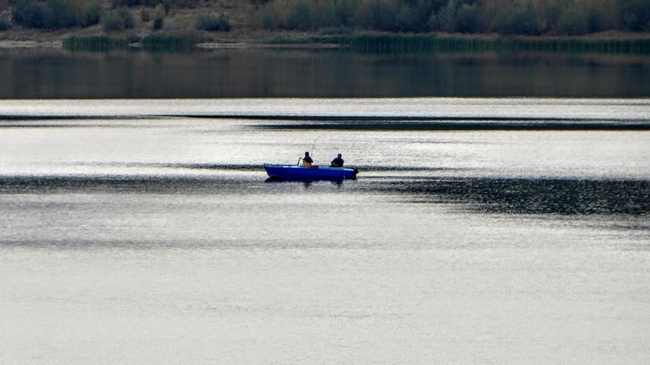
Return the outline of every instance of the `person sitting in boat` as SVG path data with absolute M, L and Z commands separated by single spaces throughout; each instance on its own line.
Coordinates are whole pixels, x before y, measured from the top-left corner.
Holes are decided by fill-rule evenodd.
M 305 155 L 302 160 L 302 165 L 305 166 L 309 167 L 312 166 L 313 162 L 313 159 L 309 156 L 309 152 L 305 152 Z
M 344 161 L 341 154 L 338 154 L 336 158 L 331 161 L 331 167 L 343 167 Z

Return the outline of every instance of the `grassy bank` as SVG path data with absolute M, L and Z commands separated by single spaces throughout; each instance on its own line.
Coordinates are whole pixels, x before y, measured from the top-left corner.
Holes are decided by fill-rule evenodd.
M 196 42 L 193 38 L 189 37 L 175 36 L 159 35 L 153 34 L 155 35 L 150 35 L 143 38 L 140 43 L 140 47 L 145 51 L 150 52 L 188 52 Z
M 80 37 L 74 36 L 65 39 L 62 44 L 62 47 L 67 50 L 73 52 L 80 51 L 103 52 L 107 52 L 120 49 L 126 49 L 130 42 L 126 39 L 119 39 L 102 36 L 94 36 Z
M 650 39 L 611 39 L 607 40 L 571 38 L 556 39 L 552 38 L 507 38 L 501 37 L 494 39 L 459 37 L 442 37 L 431 35 L 397 35 L 362 35 L 350 38 L 350 46 L 354 51 L 377 53 L 431 52 L 476 52 L 493 51 L 504 52 L 508 51 L 562 52 L 629 54 L 650 54 Z
M 150 35 L 143 38 L 132 37 L 128 39 L 120 38 L 112 38 L 104 36 L 70 37 L 63 41 L 62 47 L 67 50 L 73 52 L 83 51 L 88 52 L 107 52 L 126 49 L 130 46 L 134 48 L 138 47 L 143 50 L 149 52 L 188 52 L 196 42 L 192 37 L 173 36 L 165 35 Z
M 361 34 L 357 35 L 322 35 L 278 36 L 265 38 L 252 42 L 261 44 L 272 45 L 279 47 L 301 45 L 306 48 L 328 44 L 337 45 L 361 53 L 411 53 L 424 52 L 441 53 L 464 52 L 552 52 L 650 55 L 650 38 L 633 39 L 546 38 L 542 37 L 530 38 L 510 38 L 506 37 L 492 38 L 448 37 L 435 35 L 373 34 Z M 141 38 L 122 39 L 102 36 L 76 37 L 67 38 L 62 44 L 65 49 L 71 51 L 108 51 L 127 48 L 129 44 L 138 45 L 142 50 L 150 52 L 186 52 L 191 50 L 195 44 L 199 42 L 199 38 L 192 36 L 162 35 L 155 34 Z
M 348 47 L 353 51 L 367 53 L 393 53 L 438 52 L 442 53 L 457 52 L 481 52 L 490 51 L 505 52 L 509 51 L 524 52 L 558 52 L 632 54 L 650 55 L 650 38 L 610 39 L 566 38 L 540 37 L 521 38 L 509 37 L 488 38 L 468 37 L 454 37 L 429 34 L 425 35 L 415 34 L 360 34 L 358 35 L 317 35 L 292 37 L 288 36 L 274 37 L 263 41 L 269 44 L 318 44 L 329 43 L 342 45 Z

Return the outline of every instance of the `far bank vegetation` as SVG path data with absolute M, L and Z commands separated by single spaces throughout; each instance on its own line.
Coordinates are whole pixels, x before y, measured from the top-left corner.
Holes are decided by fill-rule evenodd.
M 193 21 L 186 27 L 206 31 L 226 32 L 234 28 L 244 30 L 264 29 L 272 31 L 291 31 L 318 32 L 322 34 L 345 34 L 357 31 L 372 31 L 402 33 L 418 33 L 439 32 L 472 34 L 493 33 L 504 35 L 565 35 L 574 36 L 605 31 L 650 32 L 650 0 L 230 0 L 229 15 L 225 15 L 223 1 L 211 0 L 8 0 L 11 7 L 11 20 L 0 17 L 0 31 L 16 25 L 27 28 L 50 29 L 85 27 L 102 24 L 105 33 L 133 28 L 135 24 L 149 24 L 152 30 L 163 29 L 164 20 L 172 11 L 180 9 L 195 9 Z
M 421 33 L 435 31 L 454 33 L 497 33 L 507 35 L 580 35 L 610 30 L 616 30 L 637 32 L 650 31 L 650 0 L 272 0 L 268 0 L 258 13 L 258 21 L 264 28 L 308 31 L 358 28 L 377 31 Z

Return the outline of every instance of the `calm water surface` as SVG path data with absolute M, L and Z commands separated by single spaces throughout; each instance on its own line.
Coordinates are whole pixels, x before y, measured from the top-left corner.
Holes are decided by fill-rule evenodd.
M 485 53 L 380 55 L 355 53 L 343 50 L 319 50 L 227 49 L 177 54 L 153 54 L 141 52 L 74 53 L 53 49 L 0 49 L 0 98 L 24 99 L 39 98 L 183 98 L 364 97 L 581 97 L 616 98 L 650 97 L 650 58 L 641 56 L 578 54 Z
M 397 364 L 648 364 L 650 357 L 650 101 L 643 99 L 397 99 L 272 99 L 0 101 L 0 353 L 3 364 L 176 364 L 180 362 L 232 364 Z M 349 166 L 360 168 L 359 180 L 336 183 L 267 182 L 262 163 L 294 163 L 306 151 L 312 151 L 317 163 L 326 164 L 340 151 Z

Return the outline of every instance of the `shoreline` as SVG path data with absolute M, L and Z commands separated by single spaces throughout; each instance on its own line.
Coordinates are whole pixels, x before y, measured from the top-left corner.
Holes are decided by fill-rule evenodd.
M 333 35 L 299 32 L 235 32 L 227 34 L 218 33 L 219 39 L 205 32 L 159 32 L 139 35 L 131 32 L 88 34 L 79 34 L 71 32 L 52 34 L 48 38 L 38 37 L 14 39 L 0 38 L 0 49 L 66 48 L 66 42 L 71 40 L 90 43 L 99 39 L 113 42 L 118 41 L 130 48 L 141 48 L 142 41 L 151 38 L 170 41 L 183 41 L 193 48 L 206 50 L 215 49 L 336 49 L 349 48 L 364 52 L 394 53 L 407 52 L 465 52 L 510 51 L 569 52 L 650 55 L 650 33 L 636 33 L 606 32 L 580 36 L 504 36 L 496 34 L 422 33 L 410 33 L 353 32 L 349 34 Z M 91 44 L 87 50 L 93 50 Z M 78 50 L 84 50 L 82 45 Z
M 46 41 L 42 42 L 36 41 L 12 41 L 0 40 L 0 49 L 5 49 L 28 48 L 62 48 L 62 41 Z
M 321 37 L 370 35 L 379 36 L 434 36 L 442 38 L 453 38 L 491 40 L 502 38 L 529 40 L 639 40 L 650 39 L 650 32 L 629 32 L 612 30 L 575 36 L 563 35 L 511 35 L 495 33 L 464 33 L 430 32 L 415 33 L 411 32 L 387 32 L 353 29 L 340 33 L 331 33 L 315 31 L 300 31 L 278 30 L 237 29 L 227 32 L 214 32 L 195 30 L 166 30 L 154 31 L 137 28 L 129 30 L 106 32 L 98 25 L 89 27 L 53 30 L 42 30 L 18 27 L 0 32 L 0 43 L 12 42 L 21 43 L 31 42 L 36 43 L 46 43 L 59 42 L 70 37 L 85 37 L 98 36 L 114 38 L 124 38 L 143 37 L 152 35 L 175 36 L 180 36 L 206 40 L 219 40 L 225 43 L 253 43 L 275 38 L 306 38 Z

